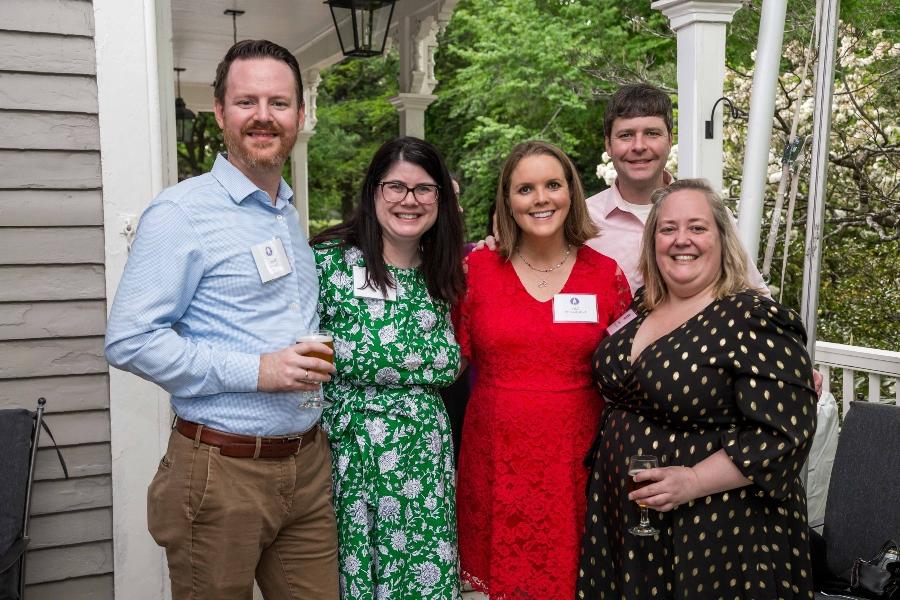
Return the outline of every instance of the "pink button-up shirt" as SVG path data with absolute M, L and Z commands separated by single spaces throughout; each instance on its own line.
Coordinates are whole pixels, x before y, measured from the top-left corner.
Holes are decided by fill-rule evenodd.
M 586 199 L 589 214 L 599 230 L 598 236 L 588 241 L 587 245 L 599 252 L 615 260 L 625 275 L 633 293 L 644 284 L 639 268 L 639 263 L 644 226 L 644 222 L 634 213 L 629 211 L 626 203 L 615 182 L 611 187 Z M 755 264 L 751 261 L 748 267 L 750 283 L 767 295 L 771 295 Z M 664 173 L 664 185 L 671 183 L 673 179 L 669 173 Z

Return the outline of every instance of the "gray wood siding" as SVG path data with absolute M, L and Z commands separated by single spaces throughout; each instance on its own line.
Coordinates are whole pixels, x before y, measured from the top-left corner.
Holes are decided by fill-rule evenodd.
M 0 224 L 7 227 L 20 226 L 98 226 L 103 224 L 102 192 L 98 189 L 78 190 L 18 190 L 0 190 Z
M 26 577 L 29 600 L 113 599 L 112 497 L 108 367 L 102 354 L 106 311 L 100 145 L 92 1 L 88 0 L 0 0 L 0 211 L 0 408 L 19 407 L 34 409 L 38 397 L 48 398 L 46 419 L 68 463 L 70 478 L 65 480 L 48 435 L 42 434 L 35 475 L 30 546 Z

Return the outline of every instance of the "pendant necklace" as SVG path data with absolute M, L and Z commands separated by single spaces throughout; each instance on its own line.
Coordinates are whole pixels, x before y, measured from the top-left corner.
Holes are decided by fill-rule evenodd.
M 532 265 L 521 253 L 518 247 L 516 249 L 516 253 L 526 266 L 533 271 L 541 273 L 549 273 L 561 267 L 567 260 L 570 255 L 571 249 L 571 244 L 567 244 L 567 248 L 563 257 L 558 263 L 548 268 L 538 268 Z M 538 283 L 538 288 L 545 288 L 548 284 L 547 280 L 542 278 Z

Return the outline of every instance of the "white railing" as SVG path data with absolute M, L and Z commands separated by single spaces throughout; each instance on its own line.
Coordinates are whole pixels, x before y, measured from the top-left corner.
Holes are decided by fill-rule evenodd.
M 816 342 L 815 362 L 823 377 L 823 393 L 830 391 L 830 378 L 833 369 L 842 369 L 841 401 L 844 414 L 849 408 L 849 403 L 856 398 L 855 385 L 857 374 L 868 377 L 868 384 L 866 400 L 873 402 L 894 402 L 900 407 L 900 352 L 896 352 L 827 342 Z M 887 379 L 888 386 L 893 385 L 893 398 L 882 398 L 882 379 Z

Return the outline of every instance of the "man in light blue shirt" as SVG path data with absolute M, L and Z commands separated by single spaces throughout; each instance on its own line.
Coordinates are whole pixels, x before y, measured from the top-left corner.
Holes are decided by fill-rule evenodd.
M 299 64 L 289 51 L 271 42 L 248 40 L 233 45 L 216 72 L 215 111 L 229 155 L 218 157 L 211 172 L 180 183 L 162 192 L 145 211 L 109 316 L 105 354 L 112 365 L 153 381 L 169 392 L 177 418 L 165 456 L 148 492 L 148 524 L 152 536 L 167 551 L 173 598 L 249 599 L 255 578 L 267 598 L 337 598 L 337 541 L 331 498 L 331 459 L 326 437 L 318 428 L 319 409 L 301 408 L 300 391 L 316 391 L 334 369 L 330 363 L 306 354 L 332 352 L 321 343 L 295 343 L 299 334 L 316 330 L 318 287 L 314 260 L 293 205 L 293 193 L 280 175 L 304 118 Z

